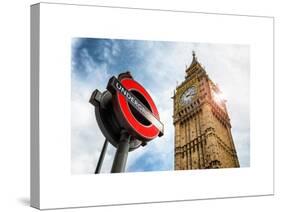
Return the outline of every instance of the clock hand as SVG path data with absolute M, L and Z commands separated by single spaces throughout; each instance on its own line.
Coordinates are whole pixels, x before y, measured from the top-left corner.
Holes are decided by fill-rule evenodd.
M 194 96 L 194 93 L 190 93 L 184 97 L 186 97 L 186 98 L 190 96 Z
M 191 95 L 190 91 L 189 94 L 188 92 L 185 96 L 187 97 Z
M 188 98 L 190 95 L 191 94 L 187 95 L 186 94 L 185 98 Z

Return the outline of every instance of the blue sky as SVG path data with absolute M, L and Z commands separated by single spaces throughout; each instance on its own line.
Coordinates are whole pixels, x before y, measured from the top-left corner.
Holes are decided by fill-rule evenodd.
M 143 85 L 151 95 L 157 105 L 161 119 L 165 126 L 165 135 L 152 141 L 146 146 L 129 153 L 127 168 L 127 172 L 174 170 L 174 130 L 172 122 L 172 101 L 171 97 L 176 84 L 184 80 L 185 66 L 190 64 L 192 58 L 191 51 L 195 50 L 198 58 L 213 81 L 219 84 L 228 101 L 228 108 L 233 127 L 232 131 L 241 166 L 246 168 L 250 163 L 250 134 L 249 111 L 249 79 L 250 75 L 249 52 L 249 47 L 243 45 L 208 44 L 156 41 L 145 41 L 87 38 L 74 38 L 72 42 L 72 68 L 71 72 L 72 84 L 71 102 L 72 100 L 71 129 L 72 173 L 78 173 L 82 174 L 93 173 L 104 139 L 98 128 L 94 115 L 94 108 L 88 102 L 91 92 L 97 88 L 103 91 L 110 76 L 129 70 L 135 79 Z M 115 149 L 109 145 L 102 172 L 109 173 L 114 155 Z M 241 90 L 244 95 L 239 98 L 234 98 L 235 94 Z

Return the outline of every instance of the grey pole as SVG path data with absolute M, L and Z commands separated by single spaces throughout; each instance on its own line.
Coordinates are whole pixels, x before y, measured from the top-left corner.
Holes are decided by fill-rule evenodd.
M 111 171 L 111 173 L 117 173 L 124 172 L 125 170 L 127 158 L 128 157 L 129 147 L 130 135 L 124 130 L 122 130 L 119 142 L 115 155 Z
M 105 155 L 106 150 L 108 145 L 108 141 L 106 138 L 100 155 L 97 166 L 95 171 L 95 175 L 96 174 L 100 173 L 101 168 Z

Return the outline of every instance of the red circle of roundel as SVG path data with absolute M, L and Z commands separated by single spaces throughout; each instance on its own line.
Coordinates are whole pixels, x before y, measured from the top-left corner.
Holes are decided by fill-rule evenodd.
M 154 138 L 158 136 L 159 132 L 159 131 L 153 124 L 147 125 L 149 126 L 144 125 L 138 121 L 132 113 L 129 107 L 129 103 L 126 100 L 126 99 L 121 93 L 117 92 L 117 100 L 119 104 L 122 113 L 125 119 L 128 123 L 138 135 L 148 140 L 154 139 Z M 145 98 L 149 105 L 152 111 L 151 111 L 154 116 L 158 119 L 159 119 L 159 114 L 155 104 L 154 103 L 148 92 L 138 83 L 134 80 L 130 78 L 125 78 L 121 80 L 122 85 L 128 90 L 134 90 L 138 92 Z

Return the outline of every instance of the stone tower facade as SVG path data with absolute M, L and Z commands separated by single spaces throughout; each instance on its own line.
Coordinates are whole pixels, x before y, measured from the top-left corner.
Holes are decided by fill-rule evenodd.
M 239 167 L 239 163 L 232 135 L 230 119 L 226 107 L 226 101 L 222 96 L 219 88 L 208 76 L 204 69 L 197 60 L 194 51 L 193 54 L 193 59 L 190 65 L 185 71 L 186 72 L 185 79 L 180 85 L 178 85 L 174 93 L 173 100 L 174 111 L 173 112 L 173 122 L 175 130 L 175 148 L 174 152 L 175 162 L 174 166 L 176 170 L 198 169 L 221 168 Z

